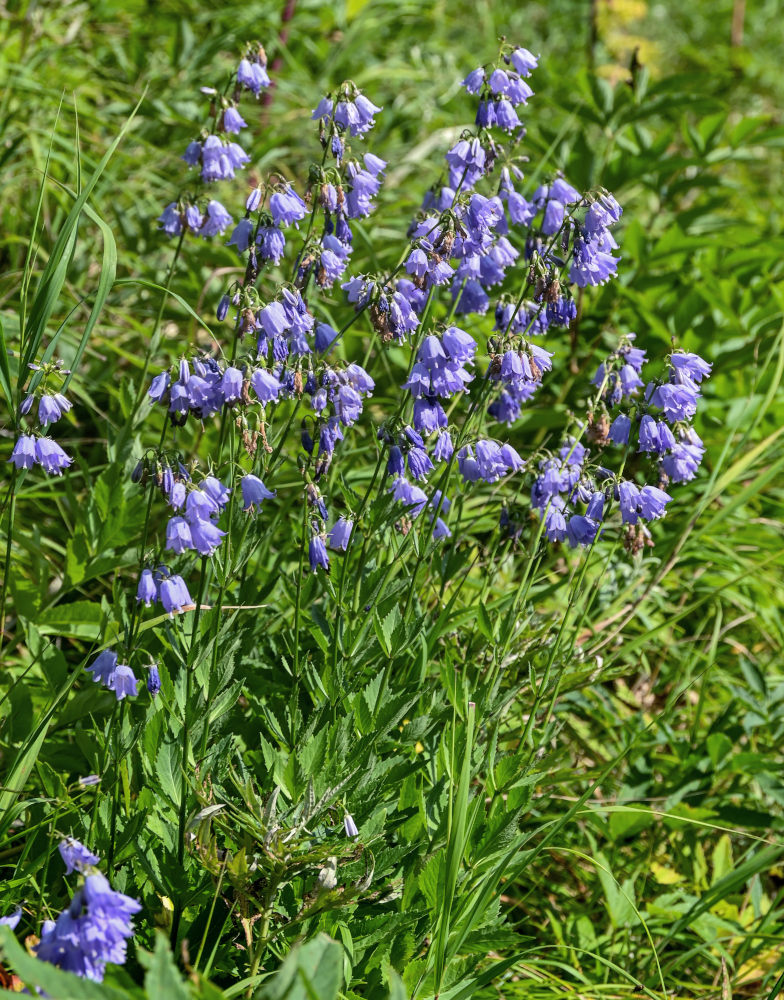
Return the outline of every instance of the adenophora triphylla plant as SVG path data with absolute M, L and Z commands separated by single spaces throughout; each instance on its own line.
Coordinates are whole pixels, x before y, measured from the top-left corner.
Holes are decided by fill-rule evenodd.
M 193 605 L 186 578 L 189 553 L 211 558 L 276 498 L 276 476 L 286 464 L 296 464 L 303 481 L 303 543 L 312 572 L 330 569 L 330 549 L 351 554 L 367 494 L 355 510 L 339 510 L 331 518 L 325 489 L 336 450 L 360 418 L 375 380 L 356 360 L 335 357 L 344 332 L 365 313 L 378 336 L 377 355 L 387 344 L 408 346 L 410 363 L 397 408 L 376 432 L 382 449 L 372 482 L 401 505 L 397 526 L 405 535 L 425 511 L 434 543 L 449 536 L 450 489 L 474 490 L 523 473 L 532 475 L 531 506 L 548 541 L 590 547 L 606 530 L 614 505 L 620 512 L 625 544 L 633 552 L 652 540 L 646 523 L 665 515 L 669 484 L 692 478 L 704 450 L 690 423 L 709 364 L 677 350 L 665 362 L 665 375 L 646 385 L 640 376 L 646 358 L 628 333 L 596 374 L 591 412 L 565 429 L 561 447 L 524 456 L 506 437 L 553 368 L 554 354 L 546 348 L 548 330 L 567 327 L 577 317 L 573 289 L 603 284 L 614 276 L 619 261 L 613 230 L 623 210 L 605 189 L 582 194 L 558 174 L 526 193 L 521 151 L 526 132 L 517 114 L 534 94 L 528 83 L 538 57 L 503 43 L 495 64 L 473 70 L 462 84 L 478 101 L 476 121 L 446 153 L 443 178 L 426 193 L 392 273 L 349 275 L 354 221 L 370 215 L 388 164 L 364 145 L 381 110 L 349 80 L 320 100 L 312 115 L 323 155 L 299 174 L 307 180 L 303 191 L 275 172 L 244 194 L 245 211 L 227 239 L 244 260 L 244 277 L 228 286 L 217 305 L 218 321 L 231 321 L 232 333 L 210 354 L 189 354 L 151 380 L 149 402 L 164 409 L 172 432 L 190 420 L 219 423 L 218 453 L 183 455 L 163 439 L 138 465 L 133 478 L 155 486 L 172 511 L 162 542 L 139 576 L 137 604 L 159 603 L 170 615 Z M 217 181 L 232 181 L 251 158 L 234 139 L 247 126 L 237 104 L 245 91 L 257 96 L 268 83 L 262 46 L 252 43 L 223 95 L 209 87 L 209 122 L 182 156 L 195 175 L 195 187 L 165 207 L 160 227 L 171 236 L 214 236 L 228 229 L 232 216 L 211 193 Z M 321 318 L 320 298 L 340 282 L 350 312 L 339 330 Z M 625 471 L 636 446 L 651 461 L 645 484 Z M 520 515 L 499 501 L 501 528 L 520 536 Z M 126 695 L 130 690 L 99 669 L 95 676 Z M 495 320 L 489 337 L 480 335 L 488 312 Z
M 279 554 L 280 577 L 292 580 L 294 598 L 275 607 L 275 615 L 292 622 L 285 666 L 294 677 L 288 747 L 297 748 L 301 663 L 300 640 L 305 587 L 325 595 L 322 636 L 333 664 L 347 653 L 339 641 L 343 618 L 370 619 L 394 566 L 406 581 L 384 602 L 410 609 L 422 561 L 461 533 L 453 510 L 474 495 L 498 518 L 500 537 L 525 538 L 529 554 L 553 543 L 579 551 L 618 538 L 631 553 L 653 543 L 649 523 L 665 516 L 673 485 L 693 479 L 705 450 L 691 425 L 708 365 L 695 355 L 675 349 L 645 372 L 646 356 L 626 331 L 591 380 L 589 405 L 536 445 L 517 432 L 545 383 L 565 362 L 552 335 L 577 320 L 575 290 L 604 284 L 616 275 L 620 205 L 605 189 L 582 193 L 545 164 L 530 183 L 523 172 L 525 131 L 518 115 L 534 94 L 528 82 L 538 62 L 529 51 L 503 44 L 494 65 L 474 69 L 462 83 L 477 100 L 476 120 L 445 153 L 441 176 L 426 193 L 388 271 L 360 270 L 354 238 L 382 192 L 388 163 L 367 147 L 380 109 L 350 80 L 319 100 L 311 115 L 317 159 L 288 175 L 273 172 L 242 186 L 243 172 L 254 160 L 246 109 L 269 83 L 264 52 L 257 43 L 247 45 L 236 71 L 223 89 L 204 88 L 208 112 L 181 156 L 188 168 L 187 186 L 160 212 L 160 228 L 186 256 L 192 240 L 222 238 L 242 262 L 214 305 L 219 330 L 208 352 L 181 344 L 181 357 L 146 383 L 150 425 L 159 424 L 158 444 L 147 448 L 131 473 L 146 507 L 133 605 L 121 638 L 92 658 L 88 673 L 117 697 L 114 758 L 121 759 L 120 731 L 145 673 L 151 713 L 166 704 L 182 756 L 168 770 L 179 778 L 177 864 L 182 867 L 193 778 L 208 749 L 211 674 L 221 660 L 221 614 L 256 586 L 253 557 L 262 546 Z M 46 428 L 69 410 L 56 366 L 46 366 L 18 416 Z M 10 460 L 18 472 L 38 465 L 60 474 L 71 460 L 35 428 L 20 435 Z M 112 917 L 112 908 L 93 908 L 85 888 L 77 912 L 63 914 L 42 939 L 43 952 L 63 957 L 61 932 L 72 918 Z M 392 353 L 405 358 L 395 397 L 370 415 L 367 401 L 387 377 Z M 361 321 L 373 332 L 366 357 L 351 357 L 346 332 Z M 352 801 L 342 812 L 345 838 L 357 838 L 363 822 Z M 525 744 L 557 654 L 555 643 L 527 725 Z M 162 637 L 161 672 L 144 651 L 149 632 Z M 132 907 L 123 902 L 117 954 L 123 955 Z M 367 602 L 359 596 L 372 557 L 375 591 Z M 193 743 L 197 700 L 204 717 L 198 749 Z M 156 510 L 166 512 L 166 525 L 157 535 L 151 526 Z M 113 845 L 119 803 L 116 791 L 109 821 Z M 293 498 L 298 536 L 283 508 Z M 520 573 L 518 599 L 529 579 L 530 562 Z M 383 704 L 386 674 L 375 691 L 375 706 Z M 184 904 L 175 900 L 173 941 Z M 307 815 L 286 837 L 298 838 L 311 814 Z M 271 890 L 263 926 L 275 917 Z M 513 632 L 499 640 L 502 662 Z M 262 932 L 253 968 L 268 940 Z M 179 675 L 173 696 L 169 663 Z M 89 961 L 116 961 L 96 952 Z M 194 612 L 186 631 L 182 612 Z

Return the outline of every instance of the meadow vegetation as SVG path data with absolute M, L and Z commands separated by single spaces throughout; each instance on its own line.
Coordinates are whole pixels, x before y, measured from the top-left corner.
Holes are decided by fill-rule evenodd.
M 444 2 L 154 3 L 21 3 L 1 13 L 0 450 L 5 461 L 38 410 L 23 411 L 26 396 L 56 389 L 72 404 L 48 430 L 72 459 L 3 464 L 1 489 L 0 866 L 2 981 L 59 998 L 432 998 L 776 998 L 784 987 L 784 785 L 782 781 L 784 545 L 784 269 L 781 86 L 775 4 L 713 4 Z M 406 336 L 359 282 L 348 301 L 340 285 L 358 274 L 404 278 L 413 240 L 431 269 L 454 248 L 419 210 L 478 107 L 461 82 L 476 65 L 496 63 L 500 47 L 538 53 L 524 123 L 512 185 L 544 211 L 556 182 L 590 194 L 556 221 L 508 235 L 518 258 L 484 312 L 460 313 L 464 284 L 425 286 Z M 272 216 L 298 220 L 280 260 L 260 249 L 259 269 L 229 241 L 233 226 L 209 239 L 184 231 L 182 195 L 207 166 L 203 150 L 180 159 L 208 117 L 218 122 L 248 42 L 262 41 L 273 86 L 241 93 L 249 163 L 215 189 L 237 223 L 251 190 L 314 192 L 302 210 L 280 201 Z M 645 350 L 656 389 L 681 356 L 709 363 L 693 425 L 705 447 L 699 471 L 670 487 L 632 446 L 607 438 L 622 394 L 633 421 L 645 390 L 610 395 L 608 356 L 618 370 L 630 347 Z M 351 149 L 384 158 L 371 210 L 349 217 L 354 242 L 345 275 L 310 245 L 328 201 L 315 107 L 348 80 L 383 109 Z M 420 446 L 403 428 L 418 418 L 410 380 L 417 360 L 432 373 L 455 325 L 480 344 L 467 393 L 443 392 L 455 450 L 417 480 Z M 274 312 L 253 320 L 284 284 L 305 296 L 315 322 L 341 334 L 312 352 L 336 371 L 327 409 L 346 436 L 324 450 L 315 383 L 280 370 Z M 485 415 L 511 334 L 525 339 L 547 308 L 569 301 L 575 312 L 533 339 L 553 357 L 527 379 L 537 390 L 508 426 Z M 119 934 L 105 970 L 76 979 L 61 952 L 46 954 L 46 921 L 91 908 Z M 537 490 L 549 462 L 568 463 L 585 444 L 588 513 L 562 529 Z M 571 227 L 595 204 L 611 214 L 618 274 L 582 281 Z M 235 395 L 168 408 L 177 381 L 214 376 L 204 359 L 245 373 Z M 644 528 L 616 483 L 626 478 L 670 490 L 673 499 Z M 501 456 L 460 451 L 486 437 L 513 446 Z M 487 236 L 491 209 L 476 202 L 469 230 Z M 464 161 L 451 186 L 467 198 L 472 184 Z M 185 516 L 185 491 L 210 517 Z M 606 508 L 592 523 L 590 501 L 599 492 Z M 261 331 L 261 362 L 245 357 Z M 499 187 L 501 158 L 483 193 Z

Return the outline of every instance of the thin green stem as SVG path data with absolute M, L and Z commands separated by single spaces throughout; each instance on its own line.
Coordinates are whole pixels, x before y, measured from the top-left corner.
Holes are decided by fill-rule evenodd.
M 114 777 L 110 826 L 110 844 L 107 861 L 110 869 L 114 862 L 116 842 L 117 820 L 119 809 L 122 758 L 121 757 L 121 747 L 122 733 L 125 714 L 125 703 L 123 699 L 119 704 L 119 719 L 117 725 L 113 727 L 114 759 Z
M 0 584 L 0 654 L 2 651 L 5 634 L 6 616 L 6 608 L 12 556 L 13 531 L 15 519 L 17 470 L 14 466 L 9 486 L 10 499 L 9 504 L 3 578 Z
M 189 784 L 190 736 L 192 679 L 194 659 L 199 640 L 199 631 L 200 615 L 208 571 L 208 557 L 204 556 L 202 560 L 200 577 L 195 609 L 190 643 L 184 664 L 185 672 L 185 690 L 181 747 L 181 774 L 178 825 L 177 856 L 178 864 L 182 867 L 184 863 L 188 789 Z M 183 909 L 182 899 L 177 899 L 172 924 L 171 938 L 173 947 L 175 946 Z
M 308 505 L 307 498 L 303 498 L 303 510 L 300 539 L 300 548 L 296 586 L 295 607 L 293 638 L 293 671 L 295 680 L 299 678 L 299 632 L 301 609 L 302 584 L 304 573 L 304 563 L 308 525 Z
M 257 974 L 265 951 L 270 939 L 270 927 L 272 911 L 272 905 L 277 888 L 277 883 L 273 882 L 265 894 L 261 925 L 258 939 L 253 954 L 249 972 L 249 978 L 251 982 L 247 989 L 245 996 L 249 998 L 253 995 L 253 980 Z

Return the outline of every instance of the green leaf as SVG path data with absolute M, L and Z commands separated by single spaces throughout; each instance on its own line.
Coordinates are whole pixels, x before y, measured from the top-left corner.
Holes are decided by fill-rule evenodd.
M 37 625 L 38 629 L 42 635 L 61 635 L 80 636 L 88 638 L 97 638 L 100 633 L 101 625 L 104 613 L 99 603 L 87 601 L 79 601 L 70 603 L 57 605 L 44 611 L 38 616 Z
M 8 350 L 6 342 L 2 320 L 0 318 L 0 385 L 6 398 L 9 410 L 13 411 L 14 407 L 11 386 L 11 379 Z
M 384 974 L 389 986 L 389 995 L 388 1000 L 408 1000 L 408 995 L 403 981 L 396 971 L 390 966 L 386 965 L 384 969 Z
M 373 621 L 374 627 L 380 643 L 387 657 L 392 656 L 395 649 L 395 644 L 393 638 L 402 621 L 402 617 L 399 609 L 396 604 L 392 610 L 382 620 L 375 614 Z
M 143 99 L 141 97 L 80 193 L 60 230 L 56 241 L 40 279 L 25 328 L 23 340 L 22 368 L 26 367 L 35 357 L 50 318 L 61 293 L 76 243 L 78 222 L 98 181 L 129 128 Z
M 146 970 L 144 984 L 149 998 L 165 998 L 165 1000 L 189 1000 L 190 994 L 183 980 L 174 963 L 166 936 L 160 930 L 156 935 L 155 951 L 152 953 L 144 951 L 138 951 L 139 960 Z
M 180 750 L 178 745 L 172 741 L 162 743 L 156 759 L 156 773 L 161 789 L 168 797 L 175 806 L 179 806 L 181 793 L 180 770 Z
M 344 950 L 339 943 L 322 934 L 318 934 L 315 938 L 294 948 L 289 954 L 280 969 L 264 983 L 255 995 L 256 1000 L 337 1000 L 341 987 Z
M 599 852 L 595 852 L 596 870 L 606 899 L 608 912 L 613 926 L 617 928 L 622 928 L 636 925 L 639 921 L 635 908 L 634 888 L 632 880 L 628 879 L 621 883 L 617 881 L 610 869 L 609 860 Z
M 733 867 L 732 844 L 728 834 L 723 834 L 717 842 L 712 854 L 712 865 L 713 871 L 711 883 L 713 886 L 721 879 L 732 871 Z

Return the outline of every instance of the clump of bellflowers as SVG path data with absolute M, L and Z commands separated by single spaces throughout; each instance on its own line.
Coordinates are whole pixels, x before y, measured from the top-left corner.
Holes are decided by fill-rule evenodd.
M 430 334 L 424 338 L 417 352 L 416 359 L 408 379 L 404 385 L 413 397 L 413 426 L 418 433 L 428 436 L 437 435 L 434 452 L 438 460 L 448 460 L 452 454 L 452 445 L 448 427 L 448 418 L 441 402 L 464 390 L 474 377 L 470 370 L 478 345 L 468 333 L 455 326 L 448 326 L 440 335 Z
M 161 229 L 170 236 L 223 236 L 222 259 L 232 261 L 214 302 L 217 323 L 210 347 L 180 342 L 173 362 L 154 374 L 147 391 L 149 420 L 162 425 L 159 444 L 146 450 L 130 476 L 143 492 L 148 514 L 128 602 L 132 608 L 123 646 L 99 652 L 86 671 L 121 702 L 140 694 L 134 667 L 152 700 L 161 692 L 161 673 L 136 647 L 142 615 L 167 614 L 168 650 L 191 613 L 190 643 L 201 643 L 225 609 L 251 605 L 254 575 L 245 573 L 255 546 L 268 543 L 284 573 L 297 572 L 295 623 L 321 587 L 344 613 L 344 583 L 356 572 L 355 607 L 362 608 L 362 572 L 391 553 L 402 561 L 412 549 L 421 563 L 435 545 L 446 563 L 452 551 L 447 539 L 466 530 L 464 514 L 496 505 L 504 534 L 581 550 L 611 535 L 634 554 L 653 542 L 652 523 L 666 516 L 676 485 L 694 478 L 705 450 L 691 423 L 710 367 L 696 355 L 673 349 L 652 376 L 632 333 L 623 337 L 593 377 L 591 405 L 535 448 L 522 424 L 536 395 L 564 364 L 562 344 L 587 290 L 615 278 L 622 208 L 607 190 L 578 191 L 560 171 L 543 169 L 528 180 L 523 115 L 535 96 L 530 82 L 539 57 L 504 42 L 495 61 L 472 71 L 463 82 L 478 107 L 443 157 L 441 177 L 423 196 L 390 271 L 376 272 L 356 263 L 370 228 L 362 224 L 383 196 L 387 162 L 369 148 L 380 108 L 348 80 L 318 103 L 312 115 L 320 149 L 314 162 L 243 179 L 253 156 L 246 108 L 269 84 L 263 48 L 247 46 L 225 90 L 208 92 L 209 114 L 185 151 L 190 186 L 160 216 Z M 69 842 L 62 851 L 68 870 L 85 879 L 69 908 L 43 930 L 39 957 L 99 980 L 107 962 L 123 962 L 135 902 L 112 891 L 88 850 Z M 68 410 L 64 397 L 40 387 L 25 405 L 45 430 Z M 398 399 L 385 410 L 374 394 L 379 370 L 397 371 Z M 352 356 L 347 330 L 361 321 L 372 339 L 365 358 Z M 39 438 L 32 434 L 10 460 L 22 468 L 35 462 Z M 196 646 L 187 667 L 210 663 Z M 377 468 L 359 467 L 370 450 Z M 346 835 L 357 836 L 354 821 L 346 817 Z M 201 563 L 203 576 L 196 587 L 191 576 Z M 413 600 L 416 569 L 405 601 Z M 355 483 L 369 483 L 364 499 Z M 147 530 L 153 515 L 162 528 Z
M 311 163 L 303 199 L 290 182 L 273 175 L 247 195 L 245 216 L 235 228 L 229 241 L 240 254 L 248 253 L 248 275 L 254 275 L 259 263 L 279 264 L 286 247 L 285 229 L 298 226 L 311 213 L 307 234 L 298 255 L 295 280 L 298 288 L 305 288 L 312 275 L 319 287 L 328 289 L 342 277 L 348 265 L 354 239 L 349 220 L 367 217 L 381 186 L 386 162 L 368 151 L 353 155 L 351 140 L 363 137 L 375 124 L 374 114 L 380 111 L 352 82 L 346 82 L 337 93 L 323 98 L 312 117 L 319 122 L 319 137 L 325 153 L 321 163 Z
M 553 367 L 555 352 L 535 340 L 576 320 L 575 290 L 603 284 L 617 274 L 618 245 L 613 232 L 623 212 L 614 195 L 603 189 L 582 194 L 559 172 L 527 194 L 517 149 L 526 132 L 517 113 L 534 94 L 527 82 L 538 61 L 528 50 L 503 45 L 495 65 L 475 69 L 464 81 L 465 90 L 479 98 L 474 130 L 467 129 L 447 152 L 445 177 L 428 192 L 410 230 L 411 249 L 404 262 L 405 280 L 363 273 L 342 284 L 347 298 L 357 311 L 367 310 L 382 342 L 412 341 L 418 344 L 406 387 L 413 399 L 408 425 L 386 426 L 381 437 L 388 449 L 387 469 L 393 494 L 415 518 L 427 505 L 427 484 L 441 463 L 454 460 L 465 484 L 492 483 L 528 467 L 512 444 L 468 426 L 478 407 L 473 399 L 461 422 L 460 398 L 446 410 L 442 401 L 462 396 L 480 396 L 491 419 L 513 428 Z M 545 537 L 575 546 L 593 544 L 613 503 L 618 503 L 628 546 L 634 550 L 650 540 L 643 524 L 664 516 L 670 498 L 665 485 L 692 477 L 705 449 L 688 421 L 693 416 L 704 364 L 674 355 L 668 380 L 649 384 L 644 395 L 648 412 L 639 414 L 641 451 L 659 455 L 655 481 L 636 487 L 622 472 L 593 468 L 590 454 L 578 438 L 570 437 L 554 455 L 540 459 L 531 502 L 542 518 Z M 624 413 L 611 420 L 606 408 L 637 396 L 644 385 L 639 374 L 646 357 L 627 337 L 597 375 L 603 411 L 598 421 L 591 413 L 584 429 L 593 443 L 627 443 L 631 419 Z M 470 316 L 494 312 L 494 333 L 482 346 L 466 333 L 472 346 L 464 357 L 451 353 L 436 325 L 421 330 L 420 319 L 442 285 L 451 290 L 452 311 L 466 327 Z M 514 291 L 506 289 L 521 266 L 525 269 Z M 486 358 L 485 372 L 467 371 Z
M 495 65 L 475 69 L 463 82 L 468 92 L 479 97 L 475 131 L 467 128 L 445 155 L 445 177 L 428 192 L 410 230 L 411 249 L 403 264 L 407 277 L 395 281 L 375 274 L 355 276 L 341 286 L 357 311 L 366 310 L 383 343 L 416 339 L 419 345 L 406 387 L 414 398 L 409 426 L 387 427 L 383 438 L 389 449 L 387 471 L 393 478 L 393 492 L 415 512 L 423 510 L 417 491 L 441 461 L 450 463 L 458 440 L 457 468 L 465 483 L 492 482 L 522 470 L 525 464 L 512 444 L 470 432 L 467 426 L 452 428 L 441 400 L 472 393 L 484 399 L 488 416 L 501 423 L 514 425 L 552 367 L 553 352 L 531 341 L 553 327 L 567 327 L 577 314 L 570 286 L 601 283 L 608 275 L 582 280 L 572 266 L 578 238 L 603 254 L 615 246 L 608 229 L 620 218 L 620 208 L 608 193 L 583 195 L 558 174 L 527 197 L 520 190 L 525 181 L 516 150 L 526 133 L 517 113 L 534 94 L 527 81 L 538 62 L 531 52 L 503 44 Z M 482 347 L 454 324 L 447 332 L 466 336 L 472 345 L 466 357 L 452 355 L 435 329 L 419 329 L 427 305 L 443 285 L 451 291 L 452 313 L 464 319 L 494 310 L 496 332 Z M 503 290 L 523 265 L 522 295 Z M 480 381 L 468 368 L 486 359 Z M 459 398 L 449 413 L 460 415 Z
M 40 366 L 35 364 L 29 366 L 36 374 L 31 390 L 26 395 L 19 408 L 19 416 L 29 424 L 18 436 L 8 462 L 14 465 L 17 470 L 26 470 L 38 465 L 48 474 L 60 476 L 74 461 L 50 435 L 50 427 L 71 410 L 72 404 L 60 390 L 64 376 L 71 374 L 58 361 Z
M 156 602 L 160 602 L 165 612 L 171 617 L 194 605 L 183 578 L 179 575 L 172 573 L 167 565 L 163 564 L 157 566 L 154 570 L 148 567 L 142 569 L 138 582 L 136 598 L 138 604 L 149 607 Z
M 225 289 L 216 308 L 219 322 L 230 321 L 234 329 L 234 346 L 224 354 L 185 354 L 178 363 L 154 377 L 148 392 L 150 403 L 164 409 L 174 429 L 194 420 L 204 427 L 209 421 L 232 422 L 241 430 L 241 440 L 254 468 L 235 468 L 222 500 L 211 494 L 208 482 L 195 486 L 183 461 L 160 449 L 147 454 L 133 474 L 142 487 L 153 481 L 173 513 L 166 527 L 165 550 L 177 556 L 214 554 L 226 533 L 217 523 L 231 491 L 239 489 L 245 514 L 257 514 L 277 492 L 265 485 L 255 456 L 271 452 L 266 435 L 278 405 L 290 400 L 303 407 L 299 440 L 314 484 L 328 471 L 337 445 L 362 414 L 365 398 L 373 393 L 374 382 L 361 365 L 329 357 L 340 333 L 328 323 L 317 321 L 311 302 L 315 290 L 327 291 L 342 278 L 350 261 L 353 239 L 350 221 L 368 216 L 382 183 L 386 162 L 366 149 L 354 149 L 370 132 L 379 109 L 350 81 L 321 101 L 314 115 L 324 156 L 308 170 L 306 187 L 276 172 L 257 182 L 244 196 L 244 214 L 229 235 L 228 243 L 245 259 L 244 276 Z M 221 180 L 230 181 L 247 159 L 236 138 L 247 125 L 238 105 L 244 91 L 257 95 L 268 82 L 265 51 L 254 44 L 245 48 L 233 92 L 211 92 L 210 122 L 186 150 L 185 161 L 195 170 L 202 190 Z M 171 615 L 190 605 L 190 596 L 181 574 L 171 571 L 160 554 L 139 570 L 137 607 L 150 607 L 159 600 Z M 200 203 L 193 197 L 168 207 L 163 222 L 166 231 L 179 236 L 187 226 L 203 235 Z M 313 567 L 328 566 L 326 508 L 313 520 Z M 280 266 L 291 243 L 299 246 L 291 281 L 261 282 L 272 268 Z M 344 551 L 352 532 L 344 519 L 330 534 L 330 545 Z M 221 230 L 229 225 L 226 215 L 216 211 Z
M 271 85 L 266 70 L 266 55 L 262 46 L 257 43 L 249 43 L 237 69 L 223 95 L 212 87 L 202 87 L 202 93 L 210 100 L 206 120 L 197 137 L 190 141 L 181 157 L 196 173 L 196 182 L 175 200 L 167 204 L 158 220 L 160 228 L 169 236 L 180 237 L 187 232 L 207 239 L 221 234 L 233 223 L 232 215 L 210 191 L 215 182 L 235 179 L 237 170 L 242 170 L 250 161 L 250 156 L 236 139 L 248 126 L 239 108 L 243 94 L 250 93 L 257 97 L 262 89 Z
M 344 147 L 339 150 L 334 140 L 339 139 L 345 144 L 346 137 L 355 138 L 363 136 L 375 126 L 375 115 L 383 109 L 377 106 L 350 80 L 341 85 L 334 94 L 330 93 L 323 97 L 311 117 L 319 123 L 319 136 L 322 146 L 329 149 L 336 160 L 342 159 Z
M 469 72 L 463 87 L 476 101 L 472 122 L 444 153 L 442 176 L 424 195 L 396 267 L 388 273 L 353 272 L 355 222 L 371 214 L 381 193 L 388 163 L 368 147 L 380 108 L 350 80 L 323 97 L 313 111 L 321 156 L 301 170 L 255 177 L 250 188 L 239 184 L 240 170 L 250 160 L 240 100 L 267 87 L 266 54 L 257 44 L 246 47 L 237 74 L 223 93 L 211 92 L 210 118 L 184 153 L 199 191 L 167 207 L 171 235 L 229 230 L 229 211 L 204 202 L 219 182 L 234 182 L 243 207 L 226 240 L 241 261 L 240 276 L 222 289 L 215 313 L 228 335 L 211 352 L 184 350 L 178 362 L 153 377 L 148 396 L 173 430 L 189 425 L 201 434 L 234 427 L 246 455 L 204 455 L 215 473 L 199 478 L 197 457 L 161 448 L 146 453 L 136 477 L 142 486 L 153 483 L 171 512 L 160 549 L 148 554 L 137 581 L 137 609 L 160 603 L 171 616 L 192 605 L 183 569 L 168 566 L 166 559 L 218 554 L 236 515 L 221 518 L 225 507 L 237 505 L 239 517 L 262 521 L 281 484 L 269 454 L 291 463 L 283 439 L 272 449 L 281 411 L 294 414 L 284 428 L 298 434 L 297 474 L 302 478 L 303 565 L 329 573 L 331 553 L 347 553 L 364 526 L 351 510 L 330 517 L 330 472 L 341 442 L 362 419 L 376 385 L 372 373 L 351 358 L 340 358 L 343 332 L 364 316 L 380 344 L 408 354 L 398 411 L 380 416 L 377 434 L 381 486 L 400 508 L 394 524 L 406 534 L 424 513 L 435 540 L 448 537 L 452 489 L 471 493 L 532 479 L 530 502 L 545 538 L 575 547 L 592 545 L 618 517 L 634 551 L 649 540 L 646 525 L 666 513 L 669 484 L 693 477 L 704 450 L 690 423 L 705 370 L 680 352 L 672 353 L 666 378 L 646 384 L 640 374 L 646 358 L 627 335 L 596 375 L 591 413 L 571 424 L 559 447 L 522 456 L 515 427 L 558 363 L 558 335 L 577 319 L 577 293 L 615 277 L 621 205 L 605 188 L 581 192 L 559 171 L 537 170 L 537 184 L 527 182 L 524 113 L 534 97 L 531 81 L 539 57 L 503 41 L 495 61 Z M 647 465 L 644 471 L 628 459 L 634 438 Z M 341 304 L 349 307 L 346 321 L 335 320 Z M 624 448 L 615 466 L 607 456 Z
M 60 853 L 66 865 L 66 875 L 78 870 L 82 880 L 69 905 L 56 919 L 45 921 L 35 951 L 38 958 L 83 978 L 102 983 L 107 964 L 124 965 L 127 958 L 127 942 L 135 935 L 132 919 L 141 909 L 141 904 L 136 900 L 112 889 L 106 877 L 96 869 L 100 859 L 79 842 L 71 838 L 67 838 L 60 843 Z
M 645 384 L 640 375 L 646 362 L 645 352 L 634 346 L 635 334 L 628 334 L 596 372 L 592 381 L 597 390 L 594 407 L 583 429 L 590 447 L 573 437 L 566 439 L 557 453 L 541 460 L 530 498 L 542 518 L 545 537 L 551 541 L 567 541 L 572 547 L 592 545 L 615 507 L 620 515 L 624 546 L 633 553 L 654 543 L 647 524 L 663 517 L 673 497 L 667 490 L 671 484 L 693 479 L 705 450 L 690 423 L 696 411 L 700 382 L 710 374 L 711 365 L 695 354 L 674 350 L 667 359 L 666 377 Z M 613 460 L 614 449 L 623 453 L 618 461 Z
M 182 508 L 183 512 L 170 518 L 166 530 L 166 549 L 178 554 L 188 550 L 194 550 L 201 555 L 208 556 L 218 547 L 226 533 L 218 527 L 216 522 L 228 502 L 231 490 L 213 476 L 208 476 L 197 486 L 190 481 Z
M 257 42 L 247 44 L 237 70 L 236 77 L 237 87 L 251 92 L 257 98 L 261 91 L 270 86 L 271 81 L 267 73 L 267 57 L 263 46 Z
M 137 680 L 131 667 L 126 664 L 120 664 L 118 654 L 111 650 L 103 650 L 86 669 L 91 675 L 94 681 L 101 684 L 115 694 L 118 701 L 128 696 L 133 697 L 137 694 Z

